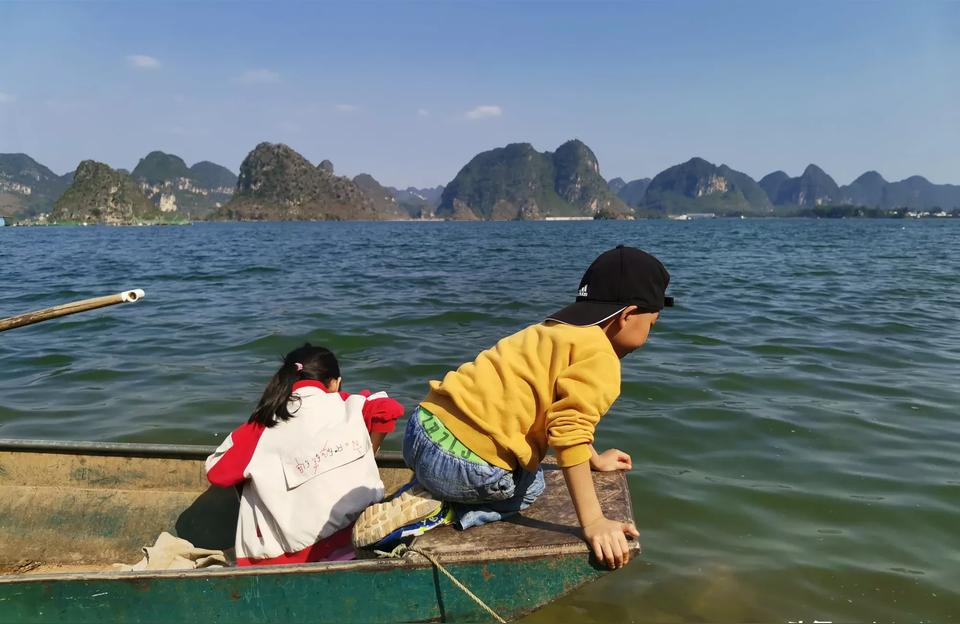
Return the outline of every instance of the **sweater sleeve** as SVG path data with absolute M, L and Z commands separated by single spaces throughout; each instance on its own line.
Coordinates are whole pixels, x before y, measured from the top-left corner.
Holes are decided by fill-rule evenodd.
M 238 484 L 249 477 L 247 469 L 261 435 L 265 429 L 262 425 L 254 423 L 247 423 L 232 432 L 222 444 L 206 459 L 205 466 L 208 479 L 211 484 L 222 487 L 227 487 Z
M 597 352 L 573 362 L 558 376 L 555 387 L 555 400 L 545 413 L 545 425 L 548 445 L 554 449 L 560 467 L 574 466 L 589 460 L 591 456 L 590 446 L 593 442 L 595 426 L 620 394 L 620 362 L 612 352 Z

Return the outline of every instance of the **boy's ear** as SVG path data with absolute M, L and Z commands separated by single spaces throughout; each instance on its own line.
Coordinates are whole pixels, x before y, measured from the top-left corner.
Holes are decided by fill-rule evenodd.
M 636 312 L 638 306 L 630 305 L 623 309 L 617 316 L 614 321 L 614 325 L 615 325 L 618 331 L 623 328 L 623 326 L 630 315 Z

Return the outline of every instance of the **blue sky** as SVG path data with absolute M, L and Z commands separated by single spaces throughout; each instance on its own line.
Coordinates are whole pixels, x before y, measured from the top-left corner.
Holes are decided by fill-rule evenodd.
M 892 181 L 919 173 L 938 183 L 960 183 L 960 3 L 910 2 L 776 2 L 564 3 L 424 2 L 280 3 L 0 2 L 0 152 L 25 152 L 62 174 L 87 157 L 128 169 L 153 148 L 175 153 L 188 161 L 213 160 L 236 171 L 247 152 L 260 141 L 285 142 L 315 163 L 329 157 L 340 174 L 369 173 L 390 186 L 446 184 L 475 153 L 514 142 L 530 142 L 539 150 L 552 150 L 569 138 L 580 138 L 596 152 L 605 177 L 643 178 L 697 155 L 759 177 L 780 168 L 795 176 L 814 161 L 843 185 L 870 168 Z

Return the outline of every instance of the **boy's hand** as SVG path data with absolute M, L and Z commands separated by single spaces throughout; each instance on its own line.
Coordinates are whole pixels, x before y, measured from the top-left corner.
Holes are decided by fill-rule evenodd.
M 626 536 L 638 537 L 639 533 L 633 523 L 624 523 L 610 520 L 605 517 L 595 491 L 589 463 L 585 461 L 578 464 L 563 467 L 562 471 L 586 542 L 599 561 L 604 562 L 611 570 L 621 567 L 629 560 L 629 549 Z
M 632 470 L 632 462 L 631 458 L 628 454 L 617 449 L 610 449 L 601 453 L 593 455 L 590 459 L 590 466 L 593 471 L 598 471 L 603 472 L 619 470 Z
M 584 538 L 591 548 L 598 561 L 604 562 L 611 569 L 619 569 L 629 561 L 629 547 L 626 539 L 626 535 L 636 538 L 640 535 L 634 524 L 614 521 L 602 516 L 583 527 Z

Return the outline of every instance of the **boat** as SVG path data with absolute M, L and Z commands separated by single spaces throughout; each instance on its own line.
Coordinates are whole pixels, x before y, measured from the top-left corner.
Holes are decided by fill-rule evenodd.
M 668 215 L 668 219 L 672 220 L 687 221 L 691 220 L 712 219 L 716 218 L 716 213 L 684 213 L 686 214 Z
M 36 623 L 271 622 L 473 622 L 494 620 L 483 604 L 506 621 L 521 617 L 609 572 L 592 558 L 579 533 L 579 526 L 560 471 L 555 464 L 544 464 L 547 490 L 534 505 L 514 518 L 461 532 L 445 525 L 414 539 L 406 553 L 390 559 L 364 552 L 354 561 L 254 567 L 207 568 L 195 570 L 122 572 L 111 569 L 113 563 L 134 563 L 164 530 L 204 548 L 221 549 L 233 546 L 239 502 L 236 489 L 210 487 L 202 463 L 214 447 L 146 444 L 0 440 L 0 622 Z M 598 496 L 608 518 L 633 521 L 629 492 L 623 473 L 593 473 Z M 411 474 L 398 454 L 383 452 L 377 459 L 387 492 L 406 482 Z M 476 596 L 476 601 L 448 577 L 447 572 Z M 630 541 L 632 560 L 640 551 L 639 543 Z

